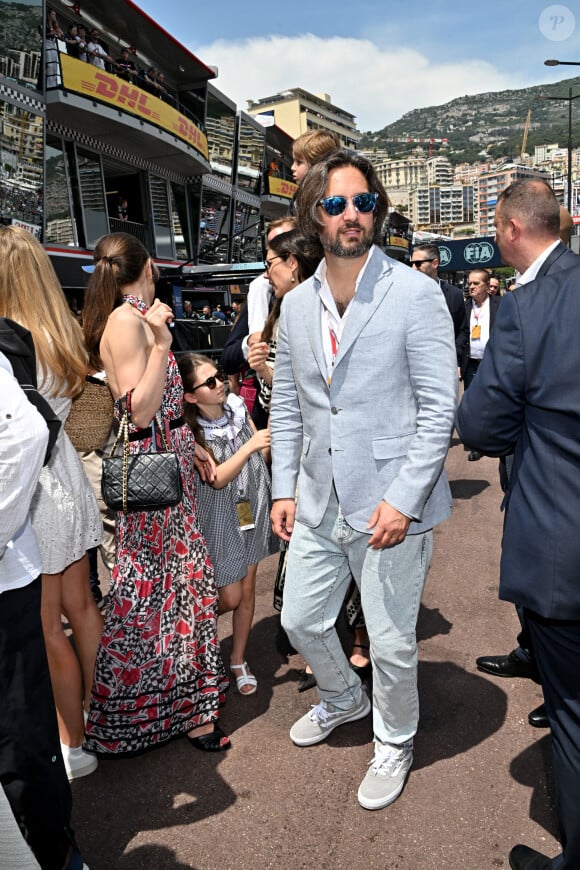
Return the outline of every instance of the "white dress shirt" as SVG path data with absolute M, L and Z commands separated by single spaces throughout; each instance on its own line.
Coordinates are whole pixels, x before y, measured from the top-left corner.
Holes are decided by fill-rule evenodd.
M 25 586 L 40 575 L 42 568 L 39 550 L 29 517 L 30 504 L 45 457 L 48 440 L 48 429 L 42 416 L 28 400 L 12 373 L 10 363 L 4 354 L 0 353 L 0 592 Z

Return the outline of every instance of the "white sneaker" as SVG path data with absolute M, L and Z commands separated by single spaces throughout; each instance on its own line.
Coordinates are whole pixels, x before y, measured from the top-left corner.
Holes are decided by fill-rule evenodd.
M 369 769 L 359 788 L 358 795 L 359 804 L 365 809 L 374 810 L 383 808 L 394 802 L 401 793 L 413 761 L 413 739 L 399 746 L 376 743 L 374 757 L 369 765 Z
M 297 746 L 306 746 L 313 745 L 324 740 L 338 725 L 364 718 L 370 711 L 371 705 L 368 697 L 363 689 L 360 701 L 357 705 L 345 711 L 335 710 L 332 705 L 322 700 L 294 724 L 290 731 L 290 738 Z
M 86 752 L 80 747 L 69 747 L 61 742 L 61 750 L 68 779 L 72 781 L 88 775 L 94 772 L 98 766 L 98 761 L 96 757 Z

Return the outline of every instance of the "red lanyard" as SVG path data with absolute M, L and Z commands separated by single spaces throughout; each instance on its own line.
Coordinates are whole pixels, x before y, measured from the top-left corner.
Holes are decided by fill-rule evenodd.
M 338 338 L 336 334 L 330 326 L 328 326 L 331 346 L 331 367 L 333 367 L 338 352 L 339 342 Z M 328 384 L 330 387 L 331 379 L 331 375 L 329 375 L 327 379 L 328 380 Z

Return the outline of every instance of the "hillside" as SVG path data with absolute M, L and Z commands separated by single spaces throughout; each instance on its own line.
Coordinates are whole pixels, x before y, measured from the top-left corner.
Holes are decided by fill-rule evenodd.
M 570 87 L 574 96 L 580 97 L 580 76 L 553 84 L 460 97 L 443 105 L 416 109 L 406 113 L 397 121 L 376 132 L 364 133 L 359 149 L 384 149 L 393 157 L 407 153 L 417 146 L 412 143 L 394 143 L 387 140 L 399 137 L 430 138 L 445 138 L 450 141 L 444 152 L 454 164 L 482 160 L 485 154 L 490 157 L 519 155 L 527 114 L 531 109 L 531 118 L 526 151 L 532 154 L 535 145 L 558 142 L 561 147 L 566 147 L 568 139 L 568 100 L 541 99 L 542 96 L 557 97 L 568 97 Z M 572 100 L 573 147 L 580 145 L 580 101 Z

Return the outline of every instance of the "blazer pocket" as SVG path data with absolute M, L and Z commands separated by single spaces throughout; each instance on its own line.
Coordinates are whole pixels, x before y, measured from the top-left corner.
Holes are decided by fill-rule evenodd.
M 311 440 L 310 436 L 303 434 L 302 456 L 307 456 L 309 451 Z
M 372 440 L 372 447 L 373 457 L 378 460 L 392 459 L 406 455 L 415 433 L 408 433 L 410 434 L 379 438 Z

